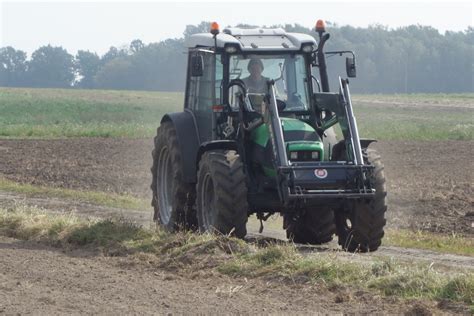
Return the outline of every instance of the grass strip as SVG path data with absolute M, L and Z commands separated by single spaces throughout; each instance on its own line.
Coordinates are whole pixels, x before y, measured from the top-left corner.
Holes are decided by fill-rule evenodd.
M 116 194 L 94 191 L 84 191 L 26 184 L 22 184 L 0 177 L 0 190 L 19 193 L 23 194 L 29 197 L 42 196 L 60 198 L 104 206 L 124 209 L 137 210 L 150 210 L 149 201 L 125 194 Z M 474 256 L 474 239 L 454 234 L 444 235 L 421 231 L 412 231 L 404 229 L 388 229 L 383 240 L 384 245 L 408 248 L 423 249 L 452 254 Z M 281 228 L 282 224 L 280 218 L 276 218 L 266 223 L 266 227 L 276 230 Z M 259 227 L 259 221 L 253 216 L 249 218 L 249 225 L 254 228 Z
M 398 247 L 422 249 L 437 251 L 437 252 L 463 255 L 474 256 L 474 238 L 471 238 L 455 234 L 438 234 L 421 231 L 397 230 L 392 229 L 387 231 L 383 241 L 384 245 L 398 246 Z
M 51 197 L 65 199 L 69 199 L 75 201 L 89 203 L 104 206 L 116 208 L 139 210 L 148 210 L 150 207 L 149 202 L 142 199 L 140 199 L 128 194 L 118 194 L 95 191 L 86 191 L 52 187 L 31 185 L 32 184 L 22 184 L 0 177 L 0 190 L 24 194 L 29 197 Z
M 430 250 L 442 253 L 451 254 L 474 256 L 474 238 L 456 234 L 442 234 L 423 231 L 414 231 L 406 229 L 396 229 L 390 228 L 385 230 L 385 235 L 383 239 L 383 246 L 393 246 L 406 248 L 410 248 Z M 277 230 L 282 230 L 283 224 L 281 216 L 271 216 L 264 225 L 266 229 Z M 260 222 L 253 214 L 248 221 L 248 226 L 256 230 L 260 227 Z
M 83 220 L 71 215 L 52 215 L 38 208 L 19 205 L 12 209 L 0 208 L 0 235 L 26 240 L 36 240 L 59 246 L 87 246 L 98 247 L 108 254 L 123 254 L 152 255 L 160 266 L 174 269 L 185 266 L 193 269 L 206 267 L 234 277 L 253 277 L 278 279 L 301 283 L 310 282 L 328 286 L 341 285 L 372 290 L 385 295 L 391 295 L 407 298 L 419 298 L 462 302 L 472 307 L 474 303 L 474 273 L 450 273 L 437 271 L 428 266 L 401 263 L 391 259 L 377 260 L 371 263 L 342 260 L 335 255 L 320 253 L 305 257 L 291 244 L 271 244 L 261 247 L 228 237 L 186 232 L 171 234 L 155 228 L 151 229 L 141 227 L 124 220 Z

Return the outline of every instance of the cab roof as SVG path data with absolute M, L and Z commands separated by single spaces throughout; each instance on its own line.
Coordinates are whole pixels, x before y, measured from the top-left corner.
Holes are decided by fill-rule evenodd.
M 301 49 L 302 45 L 307 44 L 317 45 L 315 39 L 310 35 L 298 33 L 291 33 L 287 32 L 281 28 L 270 29 L 262 28 L 247 29 L 235 28 L 226 28 L 220 33 L 216 35 L 216 42 L 212 33 L 202 33 L 191 35 L 187 42 L 188 48 L 208 47 L 212 47 L 216 44 L 218 48 L 223 48 L 227 44 L 238 46 L 240 50 L 246 52 L 267 51 L 271 50 L 276 51 L 297 51 Z

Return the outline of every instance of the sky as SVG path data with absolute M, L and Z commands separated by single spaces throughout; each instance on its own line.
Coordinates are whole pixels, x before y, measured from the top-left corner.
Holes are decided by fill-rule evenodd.
M 187 24 L 197 24 L 203 21 L 216 21 L 222 26 L 234 25 L 240 23 L 259 25 L 292 24 L 296 23 L 308 27 L 313 27 L 317 18 L 343 25 L 349 25 L 361 27 L 378 24 L 393 28 L 415 24 L 431 26 L 443 33 L 447 30 L 454 31 L 463 31 L 473 24 L 473 1 L 459 0 L 448 1 L 402 0 L 395 1 L 375 0 L 358 1 L 338 0 L 287 1 L 269 0 L 254 1 L 242 0 L 238 2 L 224 1 L 203 2 L 199 1 L 110 1 L 106 0 L 92 1 L 24 1 L 0 0 L 0 47 L 9 46 L 26 51 L 29 55 L 40 46 L 49 44 L 66 48 L 73 55 L 80 49 L 94 51 L 102 55 L 112 46 L 120 47 L 129 43 L 134 39 L 141 39 L 144 43 L 156 42 L 169 38 L 181 37 Z

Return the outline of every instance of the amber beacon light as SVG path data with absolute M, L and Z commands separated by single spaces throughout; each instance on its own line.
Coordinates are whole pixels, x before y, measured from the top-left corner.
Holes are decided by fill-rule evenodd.
M 325 32 L 325 28 L 326 26 L 324 20 L 320 20 L 322 19 L 318 20 L 317 20 L 316 24 L 315 29 L 317 32 Z
M 220 34 L 219 33 L 219 24 L 216 22 L 212 22 L 211 24 L 210 33 L 214 35 Z

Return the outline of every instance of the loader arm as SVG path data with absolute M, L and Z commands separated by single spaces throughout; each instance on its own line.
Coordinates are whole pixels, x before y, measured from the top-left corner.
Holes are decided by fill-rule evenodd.
M 275 89 L 273 80 L 269 80 L 267 84 L 269 93 L 267 96 L 267 100 L 263 104 L 262 112 L 263 116 L 263 120 L 267 127 L 272 147 L 273 157 L 272 161 L 274 170 L 277 170 L 277 187 L 279 196 L 281 201 L 287 201 L 288 198 L 286 194 L 287 190 L 281 189 L 287 185 L 287 176 L 280 174 L 280 167 L 287 167 L 289 166 L 281 120 L 278 111 Z
M 311 199 L 344 198 L 368 198 L 373 197 L 375 191 L 368 181 L 368 175 L 374 167 L 370 165 L 364 165 L 356 121 L 352 109 L 347 81 L 340 80 L 341 88 L 340 93 L 331 93 L 325 92 L 315 94 L 317 100 L 321 109 L 334 113 L 334 117 L 328 117 L 329 124 L 340 123 L 348 150 L 348 161 L 327 161 L 294 163 L 289 161 L 287 155 L 281 119 L 278 112 L 273 80 L 268 82 L 269 92 L 262 108 L 263 120 L 267 128 L 272 148 L 272 163 L 276 173 L 276 180 L 279 197 L 282 204 L 288 206 L 291 202 L 303 198 Z

